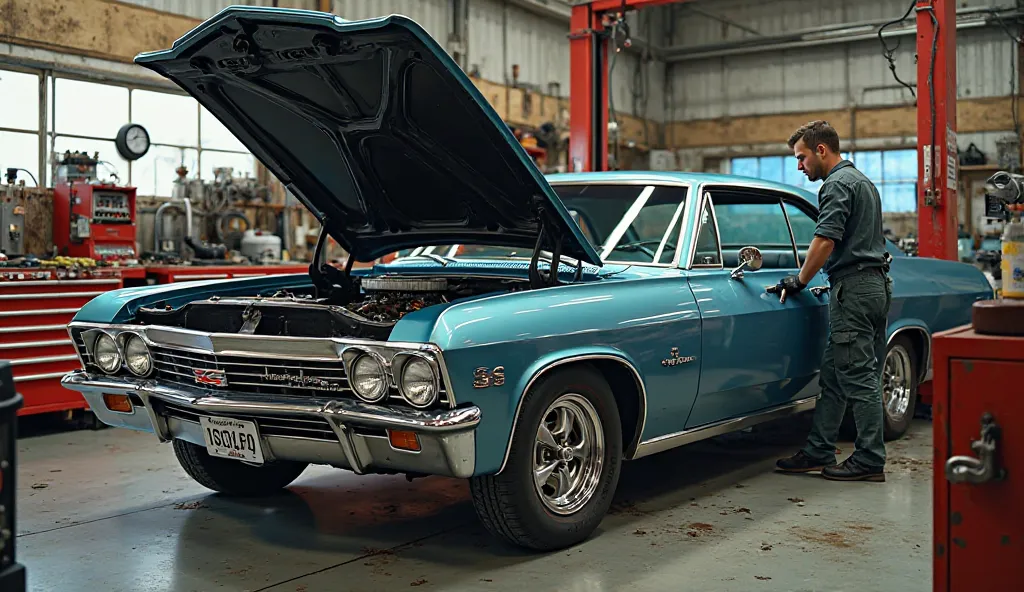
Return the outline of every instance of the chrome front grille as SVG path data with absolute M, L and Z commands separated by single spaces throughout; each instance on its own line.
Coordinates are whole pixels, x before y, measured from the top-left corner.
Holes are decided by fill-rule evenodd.
M 163 381 L 188 386 L 253 394 L 293 396 L 298 397 L 331 397 L 339 394 L 354 398 L 342 362 L 304 360 L 209 354 L 154 346 L 150 348 L 155 366 L 155 377 Z M 226 385 L 203 384 L 196 376 L 204 370 L 223 373 Z M 440 388 L 439 404 L 444 406 L 450 405 L 444 386 Z M 397 389 L 391 388 L 390 398 L 396 402 L 404 401 Z M 288 376 L 287 384 L 283 384 L 280 377 Z
M 241 415 L 233 413 L 229 417 L 255 422 L 260 435 L 267 437 L 283 437 L 300 438 L 337 443 L 337 436 L 328 423 L 323 418 L 307 417 L 255 415 Z M 199 418 L 200 414 L 187 408 L 170 403 L 160 403 L 165 417 L 196 423 L 200 423 Z

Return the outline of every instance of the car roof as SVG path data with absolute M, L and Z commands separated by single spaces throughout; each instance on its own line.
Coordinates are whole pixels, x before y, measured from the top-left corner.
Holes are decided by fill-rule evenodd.
M 818 206 L 817 194 L 795 186 L 777 182 L 737 175 L 708 173 L 664 171 L 610 171 L 552 174 L 546 176 L 549 183 L 555 185 L 562 183 L 599 183 L 613 181 L 621 182 L 635 181 L 675 183 L 684 182 L 696 185 L 699 184 L 742 183 L 754 188 L 786 192 L 804 199 L 814 207 Z

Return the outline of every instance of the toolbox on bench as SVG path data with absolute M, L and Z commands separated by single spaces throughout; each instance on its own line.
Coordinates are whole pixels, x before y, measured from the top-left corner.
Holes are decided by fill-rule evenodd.
M 22 397 L 15 389 L 13 375 L 10 363 L 6 361 L 0 361 L 0 592 L 24 592 L 26 588 L 25 568 L 16 562 L 15 548 L 16 530 L 15 525 L 17 449 L 16 439 L 17 425 L 16 413 L 22 404 Z

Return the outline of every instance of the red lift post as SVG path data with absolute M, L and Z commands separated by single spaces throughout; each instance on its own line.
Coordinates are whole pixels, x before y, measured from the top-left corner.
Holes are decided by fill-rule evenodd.
M 603 21 L 604 15 L 623 14 L 629 10 L 668 4 L 685 2 L 690 0 L 597 0 L 575 4 L 572 9 L 570 28 L 570 72 L 571 76 L 570 93 L 570 108 L 569 171 L 606 171 L 608 164 L 608 118 L 609 92 L 607 76 L 608 41 Z
M 952 260 L 958 260 L 957 128 L 956 107 L 957 87 L 956 54 L 956 0 L 917 0 L 917 51 L 918 59 L 917 82 L 918 190 L 918 256 Z
M 955 0 L 919 0 L 917 4 L 917 45 L 918 65 L 917 95 L 918 165 L 918 228 L 920 256 L 956 260 L 958 235 L 956 120 L 956 35 Z M 689 0 L 597 0 L 575 4 L 572 9 L 570 40 L 571 77 L 569 171 L 606 171 L 608 164 L 608 83 L 607 79 L 608 45 L 603 18 L 607 15 L 653 6 L 685 2 Z

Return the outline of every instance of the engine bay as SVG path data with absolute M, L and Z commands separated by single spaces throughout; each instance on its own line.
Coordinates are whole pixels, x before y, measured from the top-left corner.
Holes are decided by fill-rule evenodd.
M 301 291 L 282 291 L 266 296 L 236 297 L 213 297 L 192 302 L 178 308 L 162 305 L 139 308 L 135 320 L 141 324 L 177 327 L 213 333 L 237 333 L 273 336 L 320 337 L 347 337 L 386 340 L 397 322 L 407 315 L 428 307 L 478 295 L 509 292 L 528 289 L 527 283 L 521 280 L 448 278 L 399 276 L 354 278 L 351 294 L 340 302 L 335 298 L 318 298 L 313 288 Z

